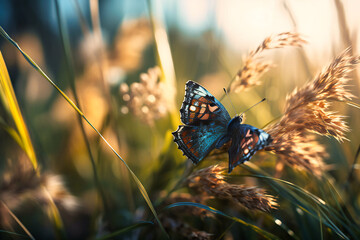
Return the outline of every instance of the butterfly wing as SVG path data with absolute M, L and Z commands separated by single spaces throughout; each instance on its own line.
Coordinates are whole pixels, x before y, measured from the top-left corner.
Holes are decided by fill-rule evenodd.
M 181 120 L 184 124 L 188 125 L 199 124 L 200 122 L 211 121 L 216 121 L 220 124 L 226 126 L 231 119 L 228 112 L 222 104 L 209 92 L 205 88 L 198 84 L 192 81 L 188 81 L 186 84 L 185 93 L 185 97 L 180 110 Z
M 210 122 L 207 124 L 200 123 L 199 125 L 180 125 L 178 129 L 173 133 L 174 137 L 174 140 L 177 144 L 179 149 L 182 150 L 183 154 L 193 161 L 194 165 L 195 164 L 199 163 L 209 152 L 215 148 L 217 143 L 226 135 L 227 129 L 223 125 L 219 125 L 214 122 Z
M 196 164 L 202 160 L 209 152 L 219 145 L 220 140 L 224 138 L 227 133 L 227 124 L 231 119 L 226 109 L 217 99 L 202 86 L 192 81 L 188 81 L 186 84 L 185 93 L 185 97 L 180 110 L 181 120 L 186 125 L 182 125 L 173 133 L 174 137 L 174 141 L 178 144 L 179 149 Z
M 262 130 L 247 124 L 240 124 L 232 130 L 236 130 L 231 133 L 230 132 L 232 141 L 228 152 L 229 154 L 229 174 L 233 169 L 234 167 L 244 162 L 249 160 L 255 153 L 257 151 L 265 147 L 270 144 L 272 140 L 269 134 Z

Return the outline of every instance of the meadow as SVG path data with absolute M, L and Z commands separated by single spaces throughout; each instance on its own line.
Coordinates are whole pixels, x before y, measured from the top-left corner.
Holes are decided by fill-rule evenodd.
M 147 13 L 124 18 L 107 25 L 104 15 L 112 13 L 111 8 L 117 6 L 114 2 L 88 1 L 69 1 L 68 8 L 57 0 L 41 9 L 29 7 L 24 19 L 29 21 L 30 31 L 15 25 L 0 23 L 0 180 L 0 239 L 278 239 L 360 239 L 360 216 L 359 163 L 360 148 L 359 137 L 359 69 L 360 57 L 353 23 L 347 20 L 349 6 L 338 0 L 333 1 L 333 19 L 336 23 L 335 40 L 330 40 L 321 48 L 301 31 L 302 22 L 296 19 L 297 9 L 286 0 L 282 6 L 288 25 L 283 31 L 273 28 L 252 39 L 244 33 L 242 37 L 248 45 L 237 48 L 211 23 L 206 30 L 194 35 L 182 29 L 181 20 L 172 21 L 154 1 L 145 1 L 140 7 Z M 223 104 L 232 117 L 245 111 L 243 122 L 264 130 L 271 136 L 272 141 L 249 160 L 237 166 L 229 173 L 228 144 L 212 151 L 197 166 L 185 156 L 174 141 L 173 133 L 181 125 L 180 112 L 185 93 L 185 84 L 189 79 L 201 84 Z M 35 17 L 37 11 L 52 11 L 55 34 L 45 30 L 44 19 Z M 218 9 L 210 3 L 214 19 Z M 69 21 L 69 6 L 74 13 Z M 174 6 L 172 14 L 179 13 Z M 267 100 L 252 107 L 264 98 Z

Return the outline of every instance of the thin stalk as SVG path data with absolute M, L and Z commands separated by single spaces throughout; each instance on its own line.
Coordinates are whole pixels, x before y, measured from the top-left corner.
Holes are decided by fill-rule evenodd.
M 354 56 L 354 50 L 352 46 L 354 45 L 351 39 L 350 35 L 350 31 L 347 23 L 345 11 L 344 6 L 342 1 L 338 0 L 334 0 L 335 8 L 337 13 L 339 25 L 339 29 L 342 40 L 346 48 L 350 47 L 351 56 Z M 352 78 L 354 79 L 353 83 L 358 90 L 359 86 L 358 82 L 359 78 L 357 73 L 358 72 L 354 71 L 350 74 L 352 74 Z
M 61 10 L 59 4 L 59 0 L 55 0 L 56 12 L 58 22 L 58 26 L 60 31 L 62 45 L 65 57 L 66 67 L 70 84 L 71 90 L 74 96 L 75 102 L 77 106 L 81 106 L 77 93 L 76 89 L 75 80 L 75 72 L 73 67 L 74 65 L 73 60 L 70 49 L 70 44 L 67 29 L 65 24 L 62 19 L 61 14 Z M 78 122 L 80 126 L 81 131 L 88 153 L 90 159 L 94 177 L 94 181 L 97 189 L 100 196 L 101 200 L 105 213 L 108 213 L 109 211 L 104 191 L 98 177 L 97 168 L 94 158 L 91 151 L 89 139 L 86 135 L 84 127 L 81 116 L 77 115 Z
M 111 96 L 111 92 L 108 83 L 105 78 L 105 73 L 107 64 L 106 51 L 104 48 L 104 42 L 102 37 L 102 33 L 100 21 L 99 0 L 90 0 L 91 22 L 93 27 L 93 31 L 95 36 L 100 44 L 100 52 L 96 57 L 100 60 L 97 63 L 101 78 L 101 81 L 106 100 L 110 109 L 109 113 L 111 117 L 115 121 L 111 121 L 111 126 L 116 137 L 118 149 L 120 149 L 120 138 L 116 123 L 118 122 L 118 108 L 113 103 Z M 126 184 L 125 190 L 129 204 L 131 210 L 135 210 L 134 202 L 132 194 L 129 180 L 128 175 L 126 171 L 122 165 L 121 170 L 123 174 L 122 179 Z
M 353 176 L 355 168 L 356 165 L 360 154 L 360 145 L 359 145 L 354 158 L 354 161 L 348 175 L 347 182 L 348 185 L 353 179 Z
M 29 237 L 30 239 L 35 240 L 35 239 L 29 231 L 21 222 L 16 216 L 8 207 L 2 200 L 1 202 L 2 204 L 5 209 L 11 216 L 19 225 Z
M 121 160 L 131 174 L 138 187 L 138 188 L 158 223 L 162 231 L 167 238 L 169 238 L 159 219 L 154 207 L 144 187 L 140 181 L 135 174 L 127 164 L 125 161 L 116 151 L 106 140 L 102 135 L 91 123 L 84 114 L 70 98 L 56 85 L 38 65 L 34 62 L 30 56 L 26 54 L 14 40 L 6 33 L 4 29 L 0 25 L 0 35 L 2 36 L 16 47 L 33 68 L 34 68 L 49 82 L 74 109 L 89 125 L 102 139 L 119 159 Z
M 118 109 L 115 105 L 115 108 L 111 97 L 111 93 L 105 81 L 104 75 L 104 71 L 102 67 L 105 65 L 103 61 L 106 60 L 105 55 L 105 51 L 102 47 L 100 56 L 91 56 L 100 60 L 95 63 L 99 70 L 100 76 L 102 83 L 103 91 L 107 93 L 105 94 L 108 105 L 111 109 L 108 113 L 114 121 L 111 121 L 112 126 L 117 140 L 117 144 L 120 150 L 120 138 L 119 133 L 117 129 L 116 124 L 118 122 Z M 91 8 L 92 24 L 94 27 L 94 31 L 99 39 L 101 43 L 103 42 L 101 32 L 99 16 L 98 11 L 98 2 L 91 2 Z M 128 173 L 122 164 L 121 166 L 122 178 L 124 182 L 125 187 L 125 191 L 127 196 L 129 207 L 132 211 L 135 209 L 133 197 L 131 190 Z M 85 18 L 81 11 L 80 7 L 77 0 L 73 0 L 76 8 L 82 30 L 84 36 L 88 36 L 91 34 L 90 29 L 86 22 Z M 100 129 L 100 132 L 104 132 L 102 131 L 105 130 L 105 127 Z M 100 162 L 98 161 L 98 167 Z
M 66 234 L 64 230 L 64 225 L 60 215 L 60 213 L 51 195 L 47 189 L 44 185 L 42 185 L 42 189 L 45 195 L 47 196 L 49 205 L 49 210 L 48 214 L 52 216 L 53 216 L 55 230 L 59 239 L 67 239 Z
M 300 54 L 301 60 L 305 71 L 308 78 L 310 78 L 312 77 L 311 70 L 309 65 L 309 61 L 304 49 L 302 47 L 297 49 L 300 49 L 298 50 Z M 294 16 L 293 13 L 288 5 L 287 0 L 284 0 L 283 3 L 284 9 L 286 10 L 293 25 L 294 31 L 298 33 L 298 29 L 296 21 Z

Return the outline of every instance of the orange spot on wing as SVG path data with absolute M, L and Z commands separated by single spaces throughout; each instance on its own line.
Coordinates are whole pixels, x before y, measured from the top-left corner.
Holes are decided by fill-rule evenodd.
M 218 106 L 214 105 L 215 106 L 211 106 L 209 105 L 208 107 L 211 112 L 213 112 L 217 110 L 218 108 Z
M 186 135 L 187 134 L 186 131 L 182 131 L 180 134 L 183 139 Z
M 190 136 L 186 136 L 182 138 L 183 141 L 186 145 L 191 139 L 191 137 Z
M 193 144 L 190 142 L 189 141 L 186 145 L 189 149 L 192 148 Z
M 252 144 L 252 148 L 255 148 L 257 143 L 259 139 L 260 138 L 256 135 L 254 135 L 253 139 L 252 137 L 253 141 Z
M 204 97 L 200 97 L 199 100 L 200 101 L 207 104 L 210 102 Z
M 199 118 L 202 120 L 208 120 L 209 118 L 209 114 L 207 113 L 203 115 Z
M 246 143 L 246 145 L 249 145 L 252 141 L 253 143 L 253 138 L 250 138 Z

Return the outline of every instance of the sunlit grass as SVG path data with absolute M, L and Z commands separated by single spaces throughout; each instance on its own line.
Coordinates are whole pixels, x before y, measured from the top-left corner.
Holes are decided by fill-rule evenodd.
M 22 104 L 14 91 L 3 59 L 0 54 L 1 110 L 0 126 L 10 141 L 1 143 L 12 148 L 4 154 L 9 161 L 3 166 L 0 185 L 0 236 L 27 236 L 32 239 L 57 237 L 61 238 L 122 239 L 126 237 L 136 239 L 197 239 L 290 239 L 355 239 L 360 238 L 358 172 L 359 153 L 356 138 L 359 132 L 353 117 L 358 115 L 358 89 L 349 90 L 354 80 L 352 72 L 360 60 L 352 48 L 339 50 L 324 68 L 310 73 L 311 63 L 303 55 L 307 53 L 302 47 L 305 43 L 300 33 L 274 33 L 243 56 L 243 61 L 233 73 L 225 74 L 227 65 L 222 59 L 224 51 L 212 30 L 196 44 L 154 17 L 152 1 L 148 1 L 149 19 L 124 20 L 112 44 L 108 44 L 103 38 L 97 0 L 91 3 L 91 24 L 87 23 L 80 10 L 77 14 L 83 30 L 84 41 L 79 54 L 74 51 L 58 0 L 56 6 L 63 67 L 60 75 L 52 77 L 29 56 L 16 41 L 16 36 L 9 36 L 1 26 L 1 36 L 12 44 L 40 77 L 36 80 L 52 86 L 56 92 L 56 101 L 49 100 L 47 109 L 42 113 L 46 123 L 38 122 L 39 117 L 28 113 L 37 103 Z M 246 112 L 246 123 L 260 128 L 266 125 L 264 129 L 272 135 L 273 142 L 268 148 L 255 154 L 250 161 L 235 168 L 232 174 L 227 174 L 228 158 L 226 148 L 213 152 L 195 167 L 178 149 L 171 134 L 180 123 L 179 111 L 184 94 L 184 84 L 189 79 L 199 82 L 227 106 L 231 106 L 228 97 L 235 103 L 235 110 L 229 107 L 229 112 L 242 111 L 270 94 L 269 100 Z M 284 52 L 294 55 L 292 64 L 305 74 L 314 76 L 297 85 L 282 75 L 279 55 Z M 51 224 L 47 226 L 45 218 L 39 209 L 48 214 Z M 228 88 L 229 96 L 224 97 L 222 90 Z M 30 162 L 35 172 L 29 169 L 25 162 Z M 299 47 L 303 58 L 297 58 Z M 285 87 L 295 84 L 297 90 Z M 37 208 L 29 210 L 35 201 Z M 26 112 L 25 120 L 20 112 Z M 34 218 L 27 216 L 30 211 Z

